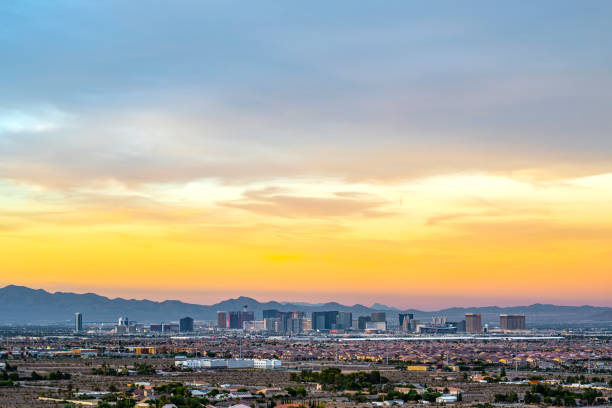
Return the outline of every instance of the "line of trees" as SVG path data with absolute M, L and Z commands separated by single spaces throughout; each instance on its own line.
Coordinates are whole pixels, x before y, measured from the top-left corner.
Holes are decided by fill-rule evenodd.
M 47 375 L 46 376 L 38 374 L 36 371 L 32 371 L 31 375 L 30 380 L 34 381 L 45 380 L 66 380 L 71 379 L 71 374 L 67 373 L 64 373 L 58 370 L 59 371 L 55 371 L 51 372 Z M 24 380 L 28 380 L 27 378 Z
M 510 392 L 506 393 L 501 393 L 495 394 L 494 399 L 495 403 L 517 403 L 519 402 L 519 398 L 517 393 L 515 392 Z
M 302 370 L 300 374 L 292 373 L 289 380 L 296 382 L 314 382 L 322 385 L 324 389 L 337 391 L 350 390 L 356 390 L 369 389 L 376 385 L 388 383 L 390 381 L 385 377 L 381 376 L 379 371 L 349 373 L 344 375 L 339 368 L 324 368 L 321 372 L 317 372 L 310 370 Z
M 525 398 L 525 403 L 538 403 L 543 400 L 544 403 L 560 406 L 576 406 L 578 399 L 584 405 L 591 405 L 598 404 L 603 401 L 598 399 L 603 396 L 602 391 L 590 388 L 581 393 L 576 392 L 560 387 L 553 387 L 543 384 L 536 384 L 532 386 L 531 391 L 526 393 Z

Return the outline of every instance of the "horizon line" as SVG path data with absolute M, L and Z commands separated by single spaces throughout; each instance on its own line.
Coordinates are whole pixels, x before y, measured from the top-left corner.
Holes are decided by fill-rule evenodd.
M 517 304 L 509 306 L 488 305 L 484 306 L 451 306 L 433 310 L 419 309 L 415 307 L 402 309 L 397 307 L 386 305 L 380 301 L 376 301 L 370 306 L 359 303 L 351 304 L 344 304 L 334 300 L 313 303 L 300 301 L 296 302 L 275 300 L 261 301 L 253 297 L 241 295 L 237 297 L 231 297 L 211 304 L 193 303 L 177 299 L 152 300 L 147 298 L 136 298 L 112 297 L 93 292 L 87 292 L 65 291 L 60 290 L 53 292 L 44 288 L 35 288 L 24 285 L 12 284 L 7 284 L 0 288 L 2 290 L 10 287 L 23 288 L 35 291 L 41 290 L 47 293 L 52 294 L 94 295 L 111 300 L 146 301 L 157 303 L 172 302 L 178 302 L 190 305 L 209 307 L 214 306 L 220 303 L 235 300 L 242 298 L 247 298 L 260 304 L 271 303 L 277 303 L 285 305 L 292 305 L 297 306 L 301 304 L 307 305 L 313 307 L 330 303 L 336 303 L 342 306 L 349 307 L 357 307 L 359 306 L 382 311 L 400 312 L 413 310 L 421 312 L 431 313 L 451 309 L 467 309 L 498 308 L 503 309 L 523 307 L 529 307 L 539 305 L 544 306 L 567 307 L 582 307 L 603 308 L 612 309 L 612 306 L 598 306 L 589 304 L 573 305 L 569 305 L 537 302 L 529 304 Z M 388 309 L 377 309 L 373 306 L 378 304 Z

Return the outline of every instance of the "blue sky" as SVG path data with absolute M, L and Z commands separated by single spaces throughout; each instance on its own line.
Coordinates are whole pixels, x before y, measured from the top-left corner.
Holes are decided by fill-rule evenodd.
M 97 117 L 133 110 L 164 111 L 171 115 L 200 116 L 204 113 L 249 122 L 248 136 L 234 129 L 230 135 L 242 144 L 245 138 L 290 147 L 331 143 L 368 147 L 381 141 L 373 133 L 384 132 L 384 143 L 401 146 L 474 146 L 497 151 L 520 145 L 537 150 L 536 156 L 552 160 L 568 151 L 597 159 L 612 148 L 609 108 L 611 55 L 609 18 L 612 6 L 607 2 L 363 2 L 303 3 L 181 2 L 170 6 L 165 2 L 56 2 L 8 1 L 0 5 L 0 41 L 3 51 L 0 104 L 2 124 L 20 117 L 38 117 L 39 121 L 57 120 L 58 115 L 78 117 L 85 127 Z M 355 137 L 355 129 L 370 129 L 368 136 Z

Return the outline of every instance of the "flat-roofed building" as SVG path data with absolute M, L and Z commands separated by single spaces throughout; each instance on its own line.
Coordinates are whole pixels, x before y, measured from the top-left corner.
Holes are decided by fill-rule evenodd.
M 328 330 L 337 329 L 337 322 L 339 311 L 324 311 L 322 312 L 312 312 L 312 330 Z
M 500 317 L 500 328 L 503 330 L 525 330 L 526 325 L 525 322 L 525 315 L 513 315 L 503 314 L 498 317 Z
M 226 328 L 233 329 L 243 329 L 243 323 L 246 321 L 251 321 L 255 320 L 253 312 L 249 312 L 245 304 L 243 311 L 230 311 L 228 315 L 227 324 Z
M 200 359 L 176 360 L 174 365 L 182 368 L 201 369 L 211 369 L 218 368 L 239 369 L 252 368 L 263 369 L 277 369 L 282 367 L 282 362 L 277 359 L 245 359 L 241 358 L 229 359 L 215 359 L 204 358 Z
M 361 330 L 365 330 L 366 328 L 367 322 L 371 322 L 371 317 L 369 316 L 359 316 L 358 319 L 358 329 Z
M 263 310 L 262 315 L 263 313 L 263 319 L 270 318 L 280 318 L 282 313 L 282 312 L 279 311 L 275 309 L 265 309 L 267 310 Z
M 482 332 L 482 321 L 481 314 L 471 313 L 466 313 L 465 315 L 466 327 L 466 332 L 471 333 L 478 333 Z
M 227 312 L 223 311 L 218 311 L 217 314 L 217 327 L 220 328 L 227 328 Z
M 80 313 L 75 313 L 75 330 L 77 333 L 83 331 L 82 316 L 82 314 Z
M 179 320 L 179 331 L 182 332 L 193 332 L 193 327 L 194 319 L 190 317 L 186 317 Z
M 368 321 L 370 322 L 366 322 L 366 330 L 367 330 L 385 331 L 387 329 L 387 325 L 386 321 Z
M 283 322 L 281 318 L 277 317 L 267 317 L 265 318 L 264 319 L 264 330 L 274 333 L 279 333 L 284 332 Z
M 347 330 L 352 328 L 352 313 L 350 312 L 344 311 L 340 311 L 338 315 L 337 322 L 337 329 Z
M 371 315 L 371 321 L 374 322 L 385 322 L 386 320 L 386 312 L 372 312 Z
M 292 318 L 289 320 L 289 324 L 288 331 L 289 331 L 293 334 L 299 334 L 303 332 L 304 330 L 304 318 L 300 317 L 298 318 Z

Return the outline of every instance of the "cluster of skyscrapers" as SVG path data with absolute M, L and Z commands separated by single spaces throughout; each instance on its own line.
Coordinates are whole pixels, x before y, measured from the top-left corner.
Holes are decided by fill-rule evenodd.
M 236 311 L 232 312 L 222 311 L 217 312 L 217 328 L 222 329 L 240 329 L 248 331 L 265 331 L 273 333 L 289 333 L 298 334 L 311 329 L 310 320 L 305 318 L 305 313 L 301 311 L 293 311 L 285 312 L 272 309 L 263 310 L 263 320 L 255 320 L 254 313 L 247 310 L 247 305 L 242 311 Z
M 296 311 L 284 312 L 273 309 L 263 310 L 263 330 L 275 333 L 288 333 L 299 334 L 310 328 L 306 322 L 305 313 L 301 311 Z
M 392 324 L 388 327 L 387 314 L 383 311 L 376 311 L 368 315 L 358 316 L 355 320 L 351 311 L 318 311 L 312 312 L 309 318 L 304 311 L 281 311 L 274 309 L 263 310 L 263 320 L 255 320 L 255 312 L 249 311 L 246 305 L 242 311 L 217 311 L 216 329 L 233 329 L 254 332 L 265 332 L 284 335 L 288 334 L 295 335 L 311 331 L 335 333 L 355 330 L 377 332 L 385 331 L 389 329 L 406 332 L 428 334 L 447 334 L 460 332 L 475 333 L 488 332 L 488 325 L 483 326 L 481 314 L 473 313 L 465 313 L 465 320 L 453 322 L 449 321 L 443 316 L 435 316 L 431 318 L 431 322 L 423 322 L 415 319 L 413 313 L 398 313 L 398 325 Z M 181 318 L 178 324 L 172 323 L 151 324 L 148 328 L 141 324 L 131 321 L 126 317 L 120 317 L 114 327 L 113 332 L 117 334 L 154 333 L 176 333 L 181 332 L 188 333 L 194 331 L 194 319 L 190 317 Z M 517 315 L 503 314 L 499 316 L 500 322 L 500 330 L 505 331 L 525 330 L 525 315 Z M 83 332 L 83 315 L 75 312 L 75 332 Z
M 243 311 L 221 312 L 217 312 L 217 327 L 223 329 L 244 329 L 244 322 L 249 322 L 255 320 L 253 312 L 249 312 L 247 307 L 245 304 Z
M 354 330 L 379 332 L 391 329 L 407 332 L 429 334 L 447 334 L 460 332 L 475 333 L 480 333 L 488 331 L 488 327 L 482 324 L 482 315 L 474 313 L 465 313 L 465 320 L 452 322 L 443 316 L 435 316 L 431 318 L 431 322 L 424 322 L 415 319 L 413 313 L 398 313 L 398 325 L 389 324 L 386 311 L 373 311 L 370 315 L 358 316 L 355 320 L 351 311 L 313 311 L 310 317 L 306 317 L 306 313 L 302 311 L 281 311 L 273 309 L 263 310 L 263 320 L 254 320 L 254 313 L 248 312 L 246 308 L 241 312 L 229 312 L 221 311 L 217 313 L 217 329 L 241 329 L 247 331 L 262 331 L 280 334 L 298 334 L 309 331 L 330 332 L 350 331 Z M 525 315 L 500 315 L 500 330 L 525 330 Z
M 311 317 L 312 327 L 313 330 L 323 331 L 342 330 L 348 330 L 352 328 L 352 312 L 326 311 L 322 311 L 320 312 L 313 312 Z
M 500 329 L 505 331 L 522 330 L 526 330 L 526 320 L 524 315 L 516 315 L 502 314 L 499 316 L 500 322 Z M 487 325 L 483 327 L 481 314 L 471 313 L 466 313 L 466 317 L 465 324 L 467 333 L 479 333 L 488 331 Z

